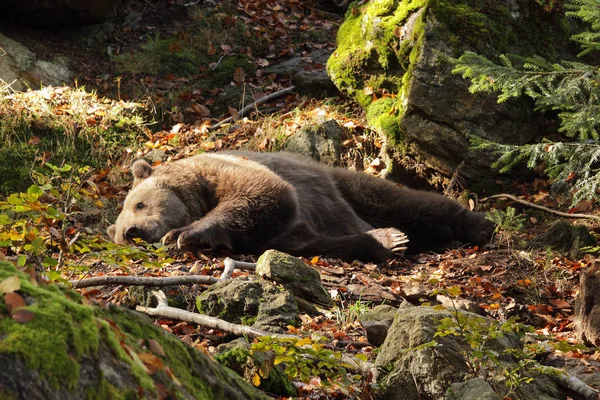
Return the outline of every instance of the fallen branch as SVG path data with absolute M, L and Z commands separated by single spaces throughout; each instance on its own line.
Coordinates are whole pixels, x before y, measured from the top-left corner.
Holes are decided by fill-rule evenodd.
M 137 306 L 136 310 L 147 314 L 153 316 L 175 319 L 183 321 L 195 323 L 210 328 L 232 333 L 236 335 L 254 338 L 264 336 L 271 336 L 279 339 L 290 338 L 301 339 L 297 335 L 277 334 L 261 330 L 244 325 L 234 324 L 218 318 L 190 312 L 180 309 L 168 306 L 167 297 L 162 291 L 155 291 L 151 294 L 158 300 L 158 305 L 154 308 L 141 306 Z
M 569 393 L 566 394 L 575 399 L 588 400 L 596 400 L 600 399 L 599 393 L 591 387 L 586 384 L 575 376 L 571 376 L 563 371 L 557 369 L 555 374 L 551 374 L 554 381 L 560 386 L 566 389 Z
M 222 280 L 230 279 L 234 269 L 238 269 L 254 271 L 256 268 L 256 263 L 237 261 L 229 257 L 224 260 L 224 270 L 219 279 Z
M 158 277 L 119 276 L 101 276 L 69 281 L 73 286 L 75 288 L 84 288 L 94 286 L 119 285 L 156 287 L 180 285 L 199 284 L 215 284 L 219 279 L 211 276 L 197 275 L 192 275 L 190 276 Z
M 479 202 L 485 202 L 491 199 L 498 198 L 507 198 L 514 201 L 527 206 L 545 211 L 546 212 L 564 217 L 571 218 L 576 218 L 591 219 L 600 220 L 600 217 L 594 215 L 573 213 L 567 213 L 554 210 L 548 208 L 543 206 L 538 205 L 516 197 L 512 195 L 503 193 L 503 194 L 492 195 L 485 198 L 479 200 Z
M 296 89 L 295 85 L 287 88 L 274 92 L 259 99 L 238 111 L 239 116 L 243 119 L 244 114 L 248 112 L 257 106 L 273 99 L 289 93 Z M 232 121 L 233 117 L 228 117 L 221 121 L 210 127 L 209 130 L 213 130 L 216 129 L 223 124 L 227 123 Z

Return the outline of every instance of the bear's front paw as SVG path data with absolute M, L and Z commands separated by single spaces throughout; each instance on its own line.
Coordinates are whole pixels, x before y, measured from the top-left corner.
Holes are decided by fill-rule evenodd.
M 179 249 L 188 249 L 211 248 L 215 250 L 224 247 L 232 251 L 232 245 L 230 237 L 226 230 L 218 226 L 215 226 L 204 228 L 192 225 L 172 230 L 170 231 L 161 239 L 161 243 L 167 244 L 176 242 Z
M 380 228 L 378 229 L 373 229 L 367 232 L 367 233 L 373 237 L 386 248 L 390 250 L 397 255 L 402 255 L 407 249 L 406 245 L 409 241 L 409 240 L 406 234 L 394 228 Z

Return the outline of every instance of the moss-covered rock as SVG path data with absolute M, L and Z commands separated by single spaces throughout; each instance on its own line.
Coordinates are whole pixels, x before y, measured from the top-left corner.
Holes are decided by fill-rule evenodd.
M 197 308 L 201 313 L 220 318 L 233 323 L 242 324 L 268 331 L 279 333 L 283 332 L 288 325 L 295 325 L 299 324 L 298 313 L 298 307 L 293 295 L 282 287 L 262 279 L 254 280 L 248 280 L 243 277 L 219 282 L 209 288 L 196 298 Z
M 466 135 L 475 134 L 503 143 L 522 143 L 532 138 L 538 130 L 540 116 L 535 114 L 531 103 L 526 100 L 511 101 L 498 105 L 494 96 L 469 94 L 467 82 L 460 77 L 452 74 L 448 56 L 456 57 L 466 50 L 472 50 L 490 57 L 503 53 L 512 53 L 526 56 L 539 55 L 554 59 L 568 48 L 569 29 L 563 16 L 554 10 L 549 10 L 536 0 L 518 0 L 510 2 L 499 2 L 491 0 L 376 0 L 367 2 L 357 1 L 352 4 L 338 33 L 338 47 L 328 61 L 327 69 L 332 80 L 339 89 L 356 99 L 367 110 L 367 122 L 385 137 L 392 146 L 417 156 L 430 167 L 450 175 L 461 161 L 466 160 L 466 167 L 460 172 L 467 177 L 480 175 L 489 165 L 489 161 L 468 151 L 469 145 Z
M 91 399 L 153 398 L 232 399 L 267 398 L 263 394 L 246 383 L 234 372 L 219 365 L 153 324 L 151 320 L 143 315 L 113 306 L 101 308 L 91 304 L 75 292 L 53 285 L 44 285 L 17 269 L 11 263 L 0 261 L 0 285 L 7 279 L 18 277 L 20 287 L 9 295 L 0 296 L 0 366 L 0 392 L 2 398 Z M 15 308 L 10 296 L 24 299 L 25 307 Z

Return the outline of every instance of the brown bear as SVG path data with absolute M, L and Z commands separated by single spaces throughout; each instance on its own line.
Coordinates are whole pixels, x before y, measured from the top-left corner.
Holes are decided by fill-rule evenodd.
M 143 160 L 137 160 L 132 167 L 134 182 L 115 225 L 108 228 L 109 235 L 117 243 L 132 242 L 136 237 L 151 242 L 176 243 L 181 248 L 225 248 L 235 253 L 259 254 L 270 248 L 301 256 L 323 255 L 342 259 L 381 262 L 408 248 L 409 253 L 444 249 L 461 244 L 483 245 L 489 241 L 495 226 L 481 214 L 469 211 L 453 200 L 439 194 L 402 188 L 391 182 L 362 173 L 323 165 L 293 153 L 262 153 L 234 151 L 199 155 L 154 167 Z

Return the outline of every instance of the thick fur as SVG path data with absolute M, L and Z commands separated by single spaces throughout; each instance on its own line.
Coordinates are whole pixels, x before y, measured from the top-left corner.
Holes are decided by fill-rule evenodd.
M 489 241 L 494 226 L 480 213 L 473 213 L 454 201 L 438 194 L 402 188 L 391 182 L 353 171 L 325 166 L 292 153 L 223 152 L 196 156 L 153 168 L 142 159 L 133 164 L 134 183 L 116 223 L 107 230 L 115 242 L 122 243 L 138 238 L 151 242 L 177 242 L 179 247 L 194 248 L 200 247 L 227 248 L 235 253 L 260 253 L 270 248 L 302 256 L 324 255 L 349 260 L 382 261 L 394 255 L 391 243 L 399 230 L 408 235 L 408 251 L 414 253 L 430 250 L 439 250 L 462 244 L 482 245 Z

